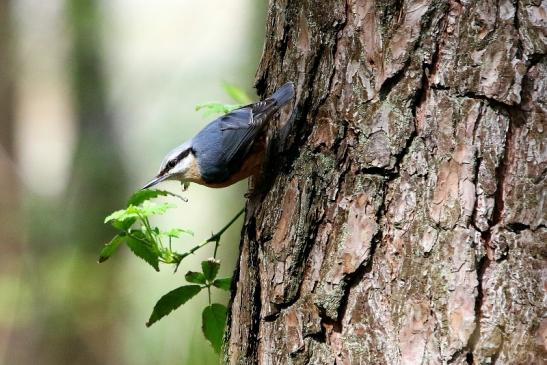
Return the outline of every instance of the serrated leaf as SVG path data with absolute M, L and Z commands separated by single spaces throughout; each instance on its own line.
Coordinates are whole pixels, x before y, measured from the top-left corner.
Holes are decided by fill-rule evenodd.
M 118 235 L 116 235 L 109 243 L 105 244 L 105 245 L 101 251 L 99 257 L 98 262 L 101 263 L 107 260 L 118 248 L 125 238 L 125 237 Z
M 175 238 L 179 238 L 181 234 L 187 234 L 191 236 L 194 236 L 194 232 L 190 230 L 175 228 L 170 229 L 170 230 L 162 232 L 161 234 L 165 236 Z
M 129 207 L 125 209 L 118 210 L 112 213 L 105 218 L 104 223 L 115 222 L 123 222 L 130 219 L 134 219 L 138 218 L 138 217 L 137 213 L 133 210 L 128 209 L 132 207 Z
M 176 194 L 172 193 L 168 191 L 153 189 L 144 189 L 136 192 L 129 198 L 127 205 L 137 206 L 141 204 L 145 201 L 161 196 L 172 196 L 177 197 L 183 199 L 182 197 Z
M 206 282 L 205 276 L 202 273 L 198 272 L 189 271 L 185 274 L 185 278 L 188 282 L 198 284 L 205 284 Z
M 227 314 L 227 310 L 226 306 L 217 303 L 213 303 L 212 305 L 208 306 L 203 310 L 202 317 L 202 330 L 206 338 L 211 344 L 216 353 L 220 353 L 224 331 Z
M 249 104 L 251 101 L 251 99 L 244 90 L 234 85 L 227 83 L 223 83 L 223 87 L 226 93 L 236 102 L 242 104 Z
M 216 277 L 218 273 L 220 266 L 220 261 L 217 260 L 213 258 L 201 262 L 202 271 L 207 281 L 213 281 Z
M 161 297 L 154 307 L 153 311 L 146 325 L 148 327 L 157 321 L 170 313 L 185 303 L 197 294 L 202 288 L 198 285 L 185 285 L 173 290 Z
M 155 244 L 149 242 L 149 238 L 148 238 L 143 230 L 145 227 L 140 228 L 142 229 L 131 229 L 130 232 L 131 235 L 139 240 L 144 241 L 153 246 Z
M 157 253 L 153 251 L 151 247 L 140 240 L 130 236 L 128 236 L 126 241 L 127 245 L 134 254 L 142 259 L 153 267 L 157 271 L 159 271 L 159 261 Z
M 140 217 L 145 217 L 164 214 L 167 210 L 176 207 L 174 204 L 166 202 L 162 203 L 153 203 L 145 200 L 141 206 L 137 206 L 131 205 L 124 209 L 115 211 L 111 214 L 105 218 L 104 223 L 115 222 L 121 222 L 123 223 L 129 220 L 133 220 L 132 225 L 136 219 Z
M 159 203 L 155 203 L 148 201 L 144 201 L 141 206 L 131 206 L 127 208 L 128 211 L 137 213 L 143 217 L 147 217 L 155 215 L 162 215 L 168 210 L 177 206 L 169 202 Z
M 242 106 L 243 105 L 226 104 L 218 102 L 208 102 L 204 103 L 198 104 L 195 107 L 195 111 L 204 110 L 204 116 L 209 116 L 213 114 L 225 114 L 230 112 Z
M 213 286 L 217 287 L 217 288 L 229 291 L 231 287 L 232 278 L 230 277 L 226 278 L 223 278 L 217 279 L 213 281 Z
M 117 220 L 113 220 L 110 222 L 113 227 L 122 231 L 126 231 L 136 222 L 136 218 L 128 218 L 126 219 L 121 221 Z

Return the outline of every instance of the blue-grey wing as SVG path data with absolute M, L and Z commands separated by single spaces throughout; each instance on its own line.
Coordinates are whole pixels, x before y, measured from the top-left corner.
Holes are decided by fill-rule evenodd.
M 253 122 L 253 117 L 252 108 L 247 107 L 243 107 L 218 118 L 210 123 L 197 134 L 192 140 L 192 147 L 198 159 L 202 176 L 206 181 L 213 182 L 220 182 L 226 180 L 232 174 L 240 168 L 255 139 L 260 131 L 262 127 Z
M 294 85 L 289 82 L 282 86 L 269 98 L 237 109 L 213 121 L 203 128 L 190 142 L 194 153 L 197 157 L 202 177 L 206 182 L 222 182 L 229 178 L 233 173 L 239 169 L 247 156 L 259 134 L 263 129 L 270 118 L 279 108 L 288 103 L 294 96 Z
M 224 153 L 225 163 L 229 165 L 237 158 L 243 158 L 249 151 L 258 133 L 260 132 L 263 122 L 262 120 L 256 120 L 253 111 L 251 107 L 243 107 L 227 114 L 220 118 L 220 128 L 222 139 L 222 146 Z
M 271 116 L 281 107 L 289 102 L 294 96 L 294 83 L 288 82 L 281 87 L 267 99 L 242 107 L 231 112 L 220 118 L 220 128 L 222 139 L 222 146 L 224 150 L 225 162 L 229 165 L 238 161 L 237 157 L 242 158 L 249 152 L 257 135 Z

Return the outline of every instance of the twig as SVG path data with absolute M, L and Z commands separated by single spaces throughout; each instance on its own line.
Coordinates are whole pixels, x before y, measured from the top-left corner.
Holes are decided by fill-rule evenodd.
M 215 259 L 220 240 L 221 237 L 224 232 L 243 214 L 245 209 L 243 208 L 219 231 L 206 240 L 197 245 L 187 252 L 181 255 L 176 265 L 174 272 L 176 272 L 182 260 L 187 256 L 192 254 L 206 245 L 211 242 L 215 242 L 215 248 L 214 255 Z

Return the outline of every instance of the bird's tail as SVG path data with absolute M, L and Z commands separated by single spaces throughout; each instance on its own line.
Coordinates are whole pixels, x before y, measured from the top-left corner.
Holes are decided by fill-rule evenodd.
M 293 98 L 295 94 L 294 85 L 292 82 L 288 82 L 283 85 L 276 91 L 273 93 L 269 99 L 273 99 L 276 103 L 276 107 L 278 108 L 286 104 Z

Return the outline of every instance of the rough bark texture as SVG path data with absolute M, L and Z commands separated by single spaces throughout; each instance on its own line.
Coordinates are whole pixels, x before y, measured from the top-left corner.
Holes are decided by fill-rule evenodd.
M 264 95 L 286 80 L 294 80 L 298 88 L 290 135 L 273 135 L 275 154 L 266 172 L 268 185 L 249 199 L 223 358 L 227 363 L 262 364 L 537 364 L 546 362 L 547 326 L 545 301 L 547 241 L 546 206 L 547 145 L 544 126 L 547 112 L 546 1 L 435 1 L 431 0 L 351 1 L 271 0 L 265 49 L 257 76 L 257 90 Z

